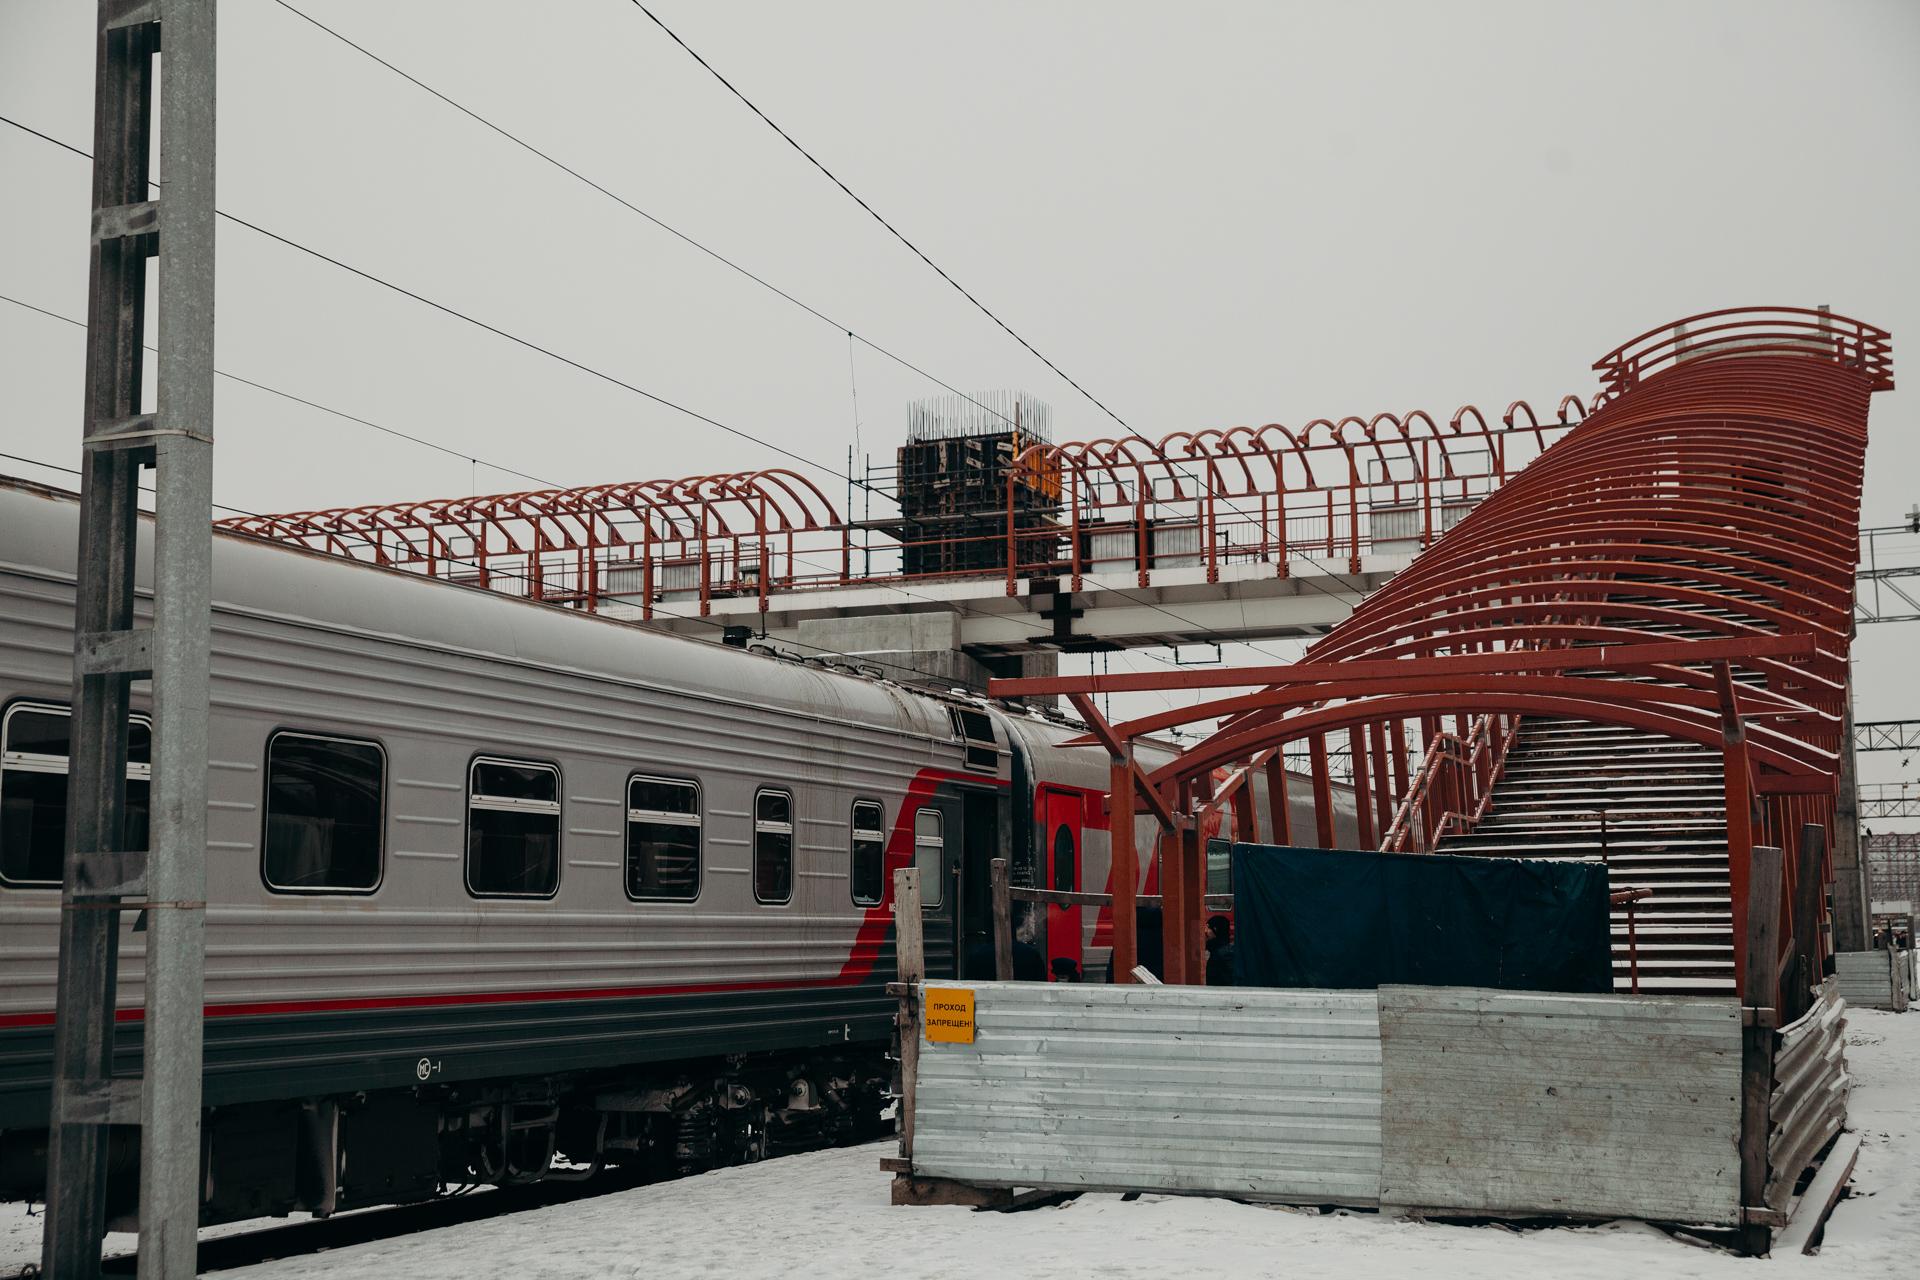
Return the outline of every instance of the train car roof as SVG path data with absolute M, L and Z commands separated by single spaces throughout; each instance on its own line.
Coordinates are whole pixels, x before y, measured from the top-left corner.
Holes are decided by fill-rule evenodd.
M 944 737 L 950 730 L 944 709 L 933 699 L 890 681 L 828 670 L 817 665 L 665 633 L 629 623 L 217 529 L 213 549 L 214 609 L 242 613 L 699 696 L 740 700 L 815 716 L 850 718 Z M 79 511 L 77 494 L 28 481 L 0 475 L 0 567 L 70 582 L 75 574 Z M 151 584 L 151 516 L 145 512 L 136 583 L 144 595 Z

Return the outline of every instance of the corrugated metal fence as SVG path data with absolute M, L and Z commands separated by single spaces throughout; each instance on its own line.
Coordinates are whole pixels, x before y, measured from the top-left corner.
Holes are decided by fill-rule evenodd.
M 1058 984 L 964 983 L 973 1001 L 968 1044 L 929 1039 L 918 1047 L 911 1174 L 981 1186 L 1195 1192 L 1302 1203 L 1337 1203 L 1443 1213 L 1614 1215 L 1739 1224 L 1741 1011 L 1732 999 L 1559 995 L 1466 989 L 1386 987 L 1377 993 Z M 926 994 L 936 1004 L 952 991 L 935 985 Z
M 915 1174 L 995 1186 L 1200 1192 L 1303 1203 L 1378 1204 L 1380 1174 L 1380 1036 L 1375 993 L 1060 984 L 968 983 L 975 1002 L 973 1043 L 924 1043 L 919 1052 L 913 1164 Z
M 1784 1211 L 1793 1194 L 1800 1173 L 1827 1142 L 1844 1127 L 1849 1084 L 1844 1053 L 1846 1003 L 1840 996 L 1838 982 L 1828 979 L 1808 1013 L 1778 1032 L 1774 1060 L 1768 1143 L 1769 1177 L 1765 1193 L 1766 1207 Z
M 1849 1004 L 1884 1010 L 1905 1011 L 1910 995 L 1908 978 L 1911 971 L 1907 953 L 1878 949 L 1858 952 L 1842 952 L 1835 955 L 1839 993 Z

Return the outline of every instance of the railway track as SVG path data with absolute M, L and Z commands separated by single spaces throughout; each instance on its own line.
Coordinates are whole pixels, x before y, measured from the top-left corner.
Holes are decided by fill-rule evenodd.
M 484 1189 L 425 1202 L 350 1212 L 325 1219 L 304 1219 L 200 1240 L 198 1248 L 198 1272 L 206 1274 L 390 1239 L 669 1182 L 710 1170 L 660 1177 L 615 1168 L 584 1181 L 545 1182 L 525 1187 Z M 105 1257 L 102 1268 L 104 1276 L 135 1275 L 136 1256 L 130 1251 Z M 17 1280 L 36 1280 L 38 1269 L 30 1267 L 19 1273 Z M 775 1160 L 827 1147 L 794 1150 L 769 1158 Z

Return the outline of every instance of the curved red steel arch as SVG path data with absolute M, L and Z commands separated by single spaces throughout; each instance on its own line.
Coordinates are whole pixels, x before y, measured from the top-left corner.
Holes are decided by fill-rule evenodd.
M 1332 800 L 1325 767 L 1333 733 L 1347 736 L 1363 837 L 1396 849 L 1474 824 L 1484 814 L 1519 717 L 1545 715 L 1647 729 L 1723 752 L 1736 969 L 1744 963 L 1747 866 L 1755 840 L 1792 849 L 1805 822 L 1832 829 L 1842 740 L 1859 506 L 1870 394 L 1893 386 L 1889 335 L 1858 320 L 1800 308 L 1741 308 L 1707 313 L 1642 333 L 1595 362 L 1603 388 L 1588 404 L 1569 396 L 1558 405 L 1565 433 L 1306 652 L 1315 674 L 1097 730 L 1117 747 L 1137 735 L 1218 718 L 1219 729 L 1150 775 L 1116 773 L 1116 788 L 1150 787 L 1169 806 L 1184 798 L 1217 809 L 1216 781 L 1228 767 L 1278 759 L 1281 747 L 1306 740 L 1314 758 L 1321 833 L 1329 832 Z M 1720 659 L 1537 674 L 1488 674 L 1486 656 L 1678 641 L 1700 642 Z M 1380 450 L 1383 420 L 1311 423 L 1293 447 L 1335 449 L 1355 468 L 1355 450 Z M 1435 440 L 1494 440 L 1482 415 L 1465 407 Z M 1176 673 L 1131 679 L 1127 687 L 1202 688 L 1232 682 Z M 1341 682 L 1338 665 L 1384 659 L 1404 672 Z M 1099 680 L 1044 682 L 1090 713 Z M 1517 401 L 1502 418 L 1509 430 L 1539 428 L 1532 407 Z M 1181 840 L 1183 863 L 1163 883 L 1197 875 L 1198 856 Z M 1805 651 L 1785 659 L 1760 650 L 1798 636 Z M 1418 772 L 1406 769 L 1408 730 L 1425 748 Z M 1407 448 L 1406 424 L 1394 419 L 1387 441 Z
M 786 468 L 757 471 L 340 508 L 280 515 L 244 515 L 220 522 L 220 527 L 378 564 L 409 569 L 590 609 L 599 608 L 605 577 L 631 564 L 648 579 L 639 589 L 642 617 L 652 616 L 656 561 L 708 564 L 717 559 L 752 568 L 756 588 L 764 594 L 783 556 L 791 573 L 798 533 L 835 533 L 844 570 L 847 543 L 844 520 L 817 484 Z M 715 574 L 702 571 L 699 592 L 704 613 Z

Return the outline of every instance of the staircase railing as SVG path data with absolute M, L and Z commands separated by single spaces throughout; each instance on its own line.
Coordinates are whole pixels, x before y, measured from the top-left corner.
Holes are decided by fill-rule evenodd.
M 1471 831 L 1491 808 L 1493 788 L 1503 775 L 1506 762 L 1520 719 L 1489 713 L 1475 721 L 1464 740 L 1458 734 L 1442 733 L 1434 735 L 1388 826 L 1380 848 L 1388 852 L 1405 852 L 1414 835 L 1417 817 L 1423 817 L 1420 848 L 1430 849 L 1446 835 Z

